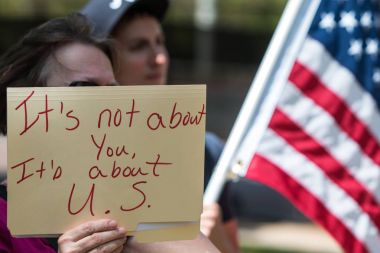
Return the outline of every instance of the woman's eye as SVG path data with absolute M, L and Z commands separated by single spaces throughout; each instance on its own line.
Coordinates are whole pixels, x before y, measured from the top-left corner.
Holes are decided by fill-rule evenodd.
M 84 86 L 97 86 L 97 84 L 93 82 L 87 81 L 74 81 L 72 82 L 71 82 L 69 86 L 71 87 Z
M 142 41 L 138 41 L 140 42 L 133 43 L 130 45 L 129 50 L 132 51 L 137 51 L 142 50 L 149 45 L 149 43 Z

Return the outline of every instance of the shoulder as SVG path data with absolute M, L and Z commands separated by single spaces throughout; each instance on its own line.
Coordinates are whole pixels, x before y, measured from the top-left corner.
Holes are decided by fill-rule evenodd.
M 221 152 L 222 152 L 224 145 L 223 141 L 216 135 L 214 133 L 210 132 L 206 132 L 205 139 L 205 144 L 206 150 L 208 150 L 214 158 L 215 157 L 219 157 Z
M 1 197 L 0 198 L 0 252 L 11 252 L 12 247 L 11 238 L 12 238 L 9 231 L 7 227 L 7 203 L 5 199 Z
M 7 225 L 7 202 L 5 197 L 4 199 L 4 193 L 6 195 L 6 189 L 4 186 L 0 186 L 0 246 L 0 253 L 17 252 L 40 253 L 55 253 L 56 251 L 50 247 L 48 243 L 45 239 L 37 238 L 18 238 L 12 237 Z

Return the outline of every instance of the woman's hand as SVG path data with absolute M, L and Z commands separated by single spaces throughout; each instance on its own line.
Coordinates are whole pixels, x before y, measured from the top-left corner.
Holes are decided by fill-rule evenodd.
M 203 206 L 203 211 L 201 215 L 200 229 L 203 234 L 208 237 L 211 241 L 221 252 L 226 253 L 234 253 L 239 251 L 238 247 L 234 245 L 234 241 L 229 237 L 222 220 L 222 214 L 220 206 L 216 203 L 211 204 Z
M 201 215 L 201 227 L 200 229 L 202 233 L 208 237 L 210 237 L 212 233 L 216 233 L 219 231 L 223 229 L 220 206 L 216 203 L 212 203 L 214 204 L 206 205 L 203 207 L 203 211 Z
M 105 219 L 101 219 L 103 220 L 92 221 L 84 223 L 66 232 L 58 238 L 59 253 L 80 253 L 89 252 L 94 253 L 98 252 L 107 253 L 117 253 L 121 252 L 126 241 L 126 231 L 124 228 L 118 227 L 116 221 Z

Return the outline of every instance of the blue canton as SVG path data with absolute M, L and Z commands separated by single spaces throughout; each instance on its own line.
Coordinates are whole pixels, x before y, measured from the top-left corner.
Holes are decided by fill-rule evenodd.
M 379 53 L 379 39 L 378 34 L 380 26 L 379 1 L 373 0 L 322 0 L 309 32 L 309 36 L 321 42 L 333 57 L 342 65 L 352 72 L 362 87 L 371 94 L 376 101 L 378 109 L 380 105 L 380 76 Z

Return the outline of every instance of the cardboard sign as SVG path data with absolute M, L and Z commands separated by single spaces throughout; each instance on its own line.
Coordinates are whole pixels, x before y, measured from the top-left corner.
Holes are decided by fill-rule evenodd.
M 199 219 L 202 208 L 205 124 L 206 117 L 205 94 L 205 85 L 179 86 L 79 87 L 8 88 L 7 92 L 8 142 L 8 226 L 14 236 L 46 235 L 59 234 L 85 221 L 107 218 L 114 218 L 131 233 L 144 237 L 144 232 L 148 237 L 142 241 L 156 240 L 154 233 L 165 240 L 194 238 L 199 230 Z M 177 223 L 181 226 L 159 229 L 136 229 L 142 223 L 146 224 Z M 182 231 L 187 227 L 192 229 L 182 233 L 187 238 L 178 238 L 177 231 Z

